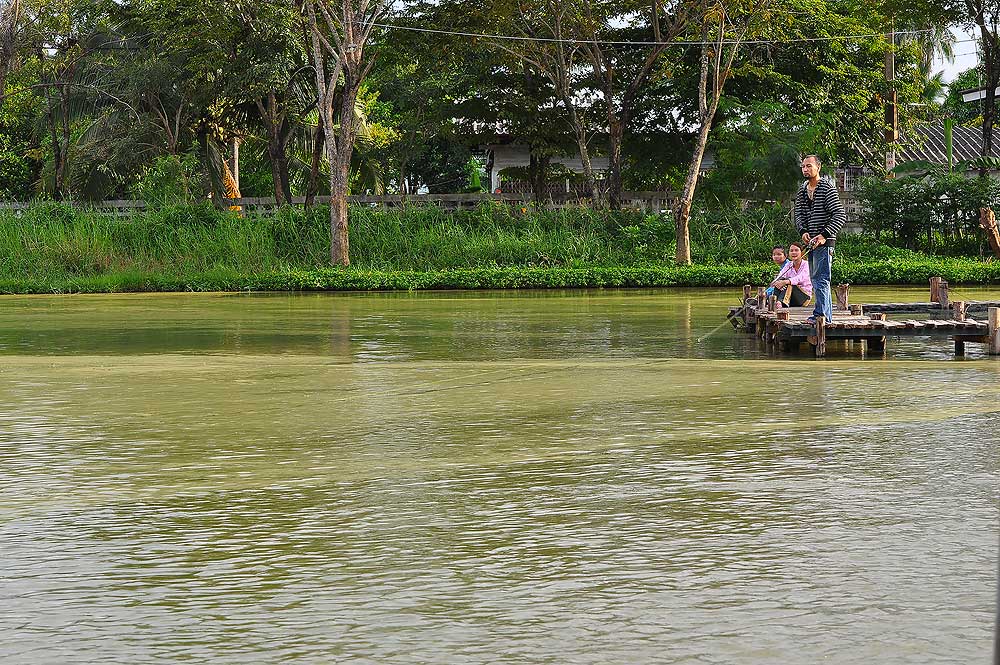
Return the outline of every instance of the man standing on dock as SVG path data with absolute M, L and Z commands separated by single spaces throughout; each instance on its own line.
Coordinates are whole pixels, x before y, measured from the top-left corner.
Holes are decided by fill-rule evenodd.
M 802 173 L 806 180 L 799 189 L 795 198 L 794 221 L 803 241 L 814 246 L 808 255 L 811 282 L 815 301 L 813 314 L 808 321 L 813 323 L 816 316 L 824 316 L 827 323 L 832 320 L 831 268 L 837 232 L 846 224 L 846 214 L 839 197 L 835 183 L 829 179 L 820 177 L 821 162 L 816 155 L 806 155 L 801 162 Z

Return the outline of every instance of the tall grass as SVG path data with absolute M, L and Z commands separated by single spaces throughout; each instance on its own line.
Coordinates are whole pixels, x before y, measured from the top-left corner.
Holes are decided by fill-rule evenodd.
M 157 208 L 128 218 L 50 203 L 35 205 L 19 216 L 9 211 L 0 212 L 0 277 L 99 275 L 126 272 L 174 274 L 223 270 L 247 274 L 328 264 L 329 242 L 328 210 L 321 206 L 308 211 L 286 208 L 273 215 L 243 217 L 205 205 Z M 400 211 L 352 210 L 350 234 L 352 264 L 375 269 L 424 270 L 460 267 L 626 265 L 659 260 L 672 252 L 672 231 L 665 220 L 634 212 L 610 213 L 582 209 L 534 212 L 500 206 L 485 206 L 473 210 L 449 212 L 433 207 L 410 208 Z
M 0 210 L 0 282 L 27 279 L 43 283 L 115 275 L 132 281 L 197 274 L 252 275 L 327 266 L 329 247 L 328 209 L 322 206 L 309 210 L 285 208 L 273 215 L 245 217 L 204 204 L 157 208 L 128 218 L 51 203 L 40 203 L 19 214 Z M 361 208 L 351 210 L 350 240 L 352 265 L 364 270 L 425 271 L 460 268 L 528 267 L 551 268 L 614 267 L 672 264 L 675 248 L 673 220 L 667 215 L 651 215 L 633 211 L 611 212 L 581 208 L 547 211 L 486 204 L 474 209 L 450 212 L 434 207 L 414 207 L 392 212 Z M 787 244 L 797 236 L 781 207 L 727 214 L 715 213 L 694 218 L 691 225 L 694 261 L 703 264 L 767 264 L 773 243 Z

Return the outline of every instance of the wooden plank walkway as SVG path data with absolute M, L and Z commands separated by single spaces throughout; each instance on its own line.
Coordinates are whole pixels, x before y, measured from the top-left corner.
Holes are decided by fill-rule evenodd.
M 917 303 L 868 303 L 863 305 L 864 312 L 874 313 L 913 314 L 924 314 L 947 313 L 951 311 L 950 303 L 945 306 L 937 302 Z M 1000 301 L 965 301 L 966 310 L 967 314 L 976 313 L 986 313 L 990 307 L 1000 307 Z
M 764 288 L 759 288 L 757 297 L 750 297 L 751 288 L 747 285 L 744 289 L 744 306 L 730 308 L 728 319 L 736 327 L 756 335 L 766 344 L 787 351 L 797 350 L 803 343 L 809 343 L 819 358 L 826 354 L 826 340 L 846 340 L 864 343 L 868 351 L 885 352 L 887 337 L 904 337 L 949 338 L 953 340 L 956 355 L 964 355 L 966 343 L 985 344 L 990 355 L 1000 355 L 1000 301 L 975 301 L 976 309 L 989 315 L 981 321 L 968 316 L 968 302 L 899 303 L 852 305 L 848 305 L 846 289 L 838 288 L 838 308 L 834 310 L 831 322 L 819 316 L 814 323 L 806 321 L 812 314 L 812 307 L 779 308 L 774 297 L 764 298 Z M 911 313 L 946 314 L 949 318 L 888 320 L 887 314 Z

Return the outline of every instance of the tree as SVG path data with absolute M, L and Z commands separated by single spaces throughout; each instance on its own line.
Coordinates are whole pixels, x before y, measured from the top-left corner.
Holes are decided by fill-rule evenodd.
M 737 2 L 717 4 L 711 16 L 715 25 L 706 20 L 701 31 L 702 42 L 700 60 L 700 71 L 697 97 L 698 107 L 697 121 L 699 129 L 683 190 L 677 208 L 675 220 L 677 245 L 675 259 L 678 264 L 691 264 L 689 227 L 692 206 L 710 130 L 722 99 L 723 88 L 730 75 L 735 58 L 755 22 L 760 19 L 769 0 L 754 0 L 743 5 Z
M 598 130 L 606 136 L 609 165 L 608 182 L 608 202 L 611 208 L 620 208 L 622 193 L 623 142 L 629 134 L 650 80 L 658 71 L 664 54 L 671 48 L 671 42 L 703 17 L 707 3 L 703 0 L 691 0 L 640 2 L 608 2 L 604 0 L 566 0 L 561 2 L 515 3 L 513 24 L 527 40 L 498 47 L 524 60 L 550 81 L 557 101 L 565 111 L 579 150 L 589 188 L 593 190 L 594 178 L 590 160 L 590 146 Z M 625 49 L 615 42 L 632 42 Z
M 325 136 L 325 148 L 330 167 L 330 221 L 331 237 L 330 260 L 335 265 L 350 265 L 349 250 L 347 197 L 350 181 L 350 167 L 356 133 L 355 110 L 358 94 L 373 64 L 373 59 L 368 48 L 377 22 L 387 14 L 389 7 L 386 0 L 304 0 L 310 40 L 310 55 L 315 74 L 317 90 L 317 108 Z
M 977 68 L 970 68 L 958 74 L 947 86 L 947 94 L 942 105 L 943 112 L 960 124 L 970 124 L 980 120 L 982 113 L 982 105 L 978 103 L 970 103 L 963 100 L 962 91 L 970 89 L 977 89 L 981 87 L 981 71 Z
M 997 102 L 996 91 L 1000 84 L 1000 4 L 994 0 L 964 0 L 962 7 L 965 11 L 963 21 L 967 27 L 974 27 L 979 29 L 979 46 L 983 86 L 985 87 L 982 117 L 983 121 L 982 130 L 983 137 L 982 156 L 987 157 L 995 156 L 993 136 L 997 115 Z
M 991 157 L 996 155 L 994 148 L 994 128 L 997 118 L 997 101 L 996 90 L 1000 85 L 1000 4 L 995 0 L 912 0 L 913 4 L 904 0 L 886 0 L 895 15 L 916 15 L 935 25 L 957 23 L 971 31 L 978 31 L 978 41 L 981 79 L 984 95 L 982 110 L 982 156 Z
M 21 0 L 8 0 L 5 5 L 0 6 L 0 95 L 4 94 L 6 87 L 6 76 L 13 67 L 18 54 L 18 43 L 21 30 L 22 7 Z

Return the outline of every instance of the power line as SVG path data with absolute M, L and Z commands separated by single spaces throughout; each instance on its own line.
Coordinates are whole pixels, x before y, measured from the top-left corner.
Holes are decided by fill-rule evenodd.
M 387 24 L 373 23 L 375 27 L 390 29 L 464 37 L 473 37 L 500 40 L 526 42 L 633 46 L 688 46 L 717 45 L 719 41 L 624 41 L 602 40 L 565 39 L 476 33 Z M 869 34 L 774 40 L 747 40 L 743 41 L 723 40 L 721 44 L 761 45 L 863 39 L 883 37 L 888 33 L 873 33 Z M 895 35 L 918 34 L 933 32 L 929 28 L 922 30 L 897 31 Z

